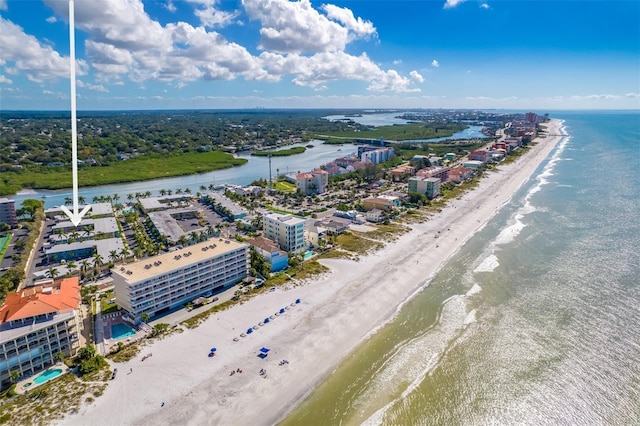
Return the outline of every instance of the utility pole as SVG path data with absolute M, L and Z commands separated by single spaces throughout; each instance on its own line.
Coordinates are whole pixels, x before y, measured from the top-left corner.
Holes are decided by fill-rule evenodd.
M 269 187 L 273 189 L 272 175 L 271 162 L 271 154 L 268 155 L 269 165 Z

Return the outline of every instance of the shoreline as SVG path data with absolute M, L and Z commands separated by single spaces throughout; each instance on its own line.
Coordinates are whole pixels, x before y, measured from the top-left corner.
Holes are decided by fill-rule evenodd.
M 484 227 L 531 177 L 561 139 L 558 135 L 562 122 L 554 119 L 547 127 L 547 138 L 542 139 L 523 156 L 483 178 L 475 189 L 464 194 L 422 223 L 409 225 L 414 229 L 376 252 L 361 258 L 359 262 L 339 259 L 321 260 L 332 271 L 303 285 L 281 288 L 214 315 L 197 328 L 173 335 L 144 347 L 140 354 L 129 362 L 115 364 L 122 372 L 133 368 L 133 373 L 120 375 L 95 402 L 83 405 L 77 414 L 62 419 L 58 424 L 147 424 L 151 423 L 216 424 L 272 424 L 282 420 L 312 392 L 356 347 L 395 318 L 402 307 L 427 285 L 450 259 L 474 234 Z M 235 337 L 282 307 L 287 311 L 235 343 Z M 269 356 L 263 360 L 256 356 L 261 347 L 270 348 Z M 206 357 L 210 346 L 219 348 L 214 359 Z M 257 373 L 261 367 L 267 369 L 266 380 Z M 153 357 L 142 363 L 142 356 L 153 352 Z M 241 368 L 244 372 L 230 376 L 229 371 Z M 290 364 L 277 365 L 285 358 Z M 415 248 L 407 253 L 406 247 Z

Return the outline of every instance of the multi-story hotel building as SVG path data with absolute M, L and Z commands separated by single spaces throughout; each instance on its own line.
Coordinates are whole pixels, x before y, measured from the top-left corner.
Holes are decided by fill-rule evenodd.
M 15 201 L 5 198 L 0 198 L 0 223 L 6 223 L 12 227 L 10 228 L 17 228 L 18 224 L 15 207 Z
M 436 177 L 411 177 L 408 182 L 408 191 L 422 194 L 426 196 L 427 198 L 432 199 L 439 195 L 440 191 L 440 186 L 441 180 Z
M 178 250 L 117 267 L 111 269 L 117 305 L 129 312 L 137 321 L 141 320 L 143 314 L 147 314 L 150 318 L 180 307 L 198 297 L 229 288 L 244 279 L 248 274 L 250 258 L 248 244 L 221 239 L 213 239 Z
M 0 309 L 0 379 L 2 388 L 9 386 L 12 381 L 11 372 L 17 373 L 17 377 L 34 374 L 49 367 L 57 362 L 56 354 L 61 353 L 67 356 L 74 356 L 80 344 L 79 337 L 82 326 L 82 319 L 79 307 L 81 299 L 79 281 L 77 277 L 73 277 L 25 288 L 18 292 L 9 294 Z
M 304 237 L 304 225 L 307 220 L 287 214 L 271 213 L 264 215 L 264 236 L 269 239 L 279 244 L 280 248 L 285 251 L 298 254 L 304 252 L 306 248 Z

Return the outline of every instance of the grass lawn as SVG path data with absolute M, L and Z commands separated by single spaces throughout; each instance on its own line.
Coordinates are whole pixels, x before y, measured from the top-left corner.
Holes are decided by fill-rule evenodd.
M 296 185 L 292 183 L 285 181 L 277 181 L 275 185 L 276 190 L 278 190 L 286 192 L 295 193 L 296 191 Z
M 12 238 L 13 234 L 10 233 L 2 237 L 0 237 L 0 261 L 2 260 Z

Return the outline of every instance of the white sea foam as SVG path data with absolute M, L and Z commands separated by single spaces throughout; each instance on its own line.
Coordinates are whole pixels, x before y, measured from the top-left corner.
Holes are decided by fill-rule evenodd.
M 476 309 L 474 309 L 468 313 L 464 321 L 464 325 L 468 325 L 476 322 Z
M 482 289 L 482 287 L 476 283 L 474 283 L 474 285 L 469 289 L 465 295 L 466 297 L 471 296 L 479 293 Z
M 394 384 L 405 382 L 410 383 L 400 396 L 395 398 L 379 409 L 364 421 L 363 425 L 371 426 L 383 424 L 384 416 L 389 409 L 397 403 L 407 398 L 423 381 L 426 376 L 433 370 L 451 342 L 463 328 L 475 320 L 475 310 L 467 314 L 465 297 L 461 295 L 455 295 L 443 302 L 443 310 L 437 323 L 422 335 L 401 346 L 373 376 L 366 390 L 358 399 L 355 404 L 365 407 L 373 401 L 386 399 L 393 390 L 389 387 Z
M 513 218 L 513 223 L 502 230 L 493 243 L 496 245 L 502 245 L 510 243 L 519 235 L 526 225 L 522 220 L 525 215 L 538 211 L 537 207 L 533 204 L 532 199 L 533 195 L 540 191 L 543 186 L 551 183 L 550 177 L 554 176 L 554 170 L 556 165 L 562 160 L 561 156 L 565 149 L 570 139 L 566 132 L 566 128 L 562 127 L 560 129 L 561 134 L 565 135 L 559 143 L 551 158 L 542 171 L 536 178 L 537 183 L 532 187 L 524 197 L 523 206 L 516 211 Z
M 519 216 L 521 219 L 522 215 L 521 214 L 517 214 L 515 219 L 515 223 L 503 229 L 500 233 L 496 238 L 494 242 L 497 245 L 502 245 L 507 244 L 513 241 L 520 233 L 524 229 L 525 225 L 522 221 L 517 218 Z
M 491 254 L 482 261 L 474 270 L 474 272 L 491 272 L 499 266 L 499 262 L 497 257 L 495 254 Z

